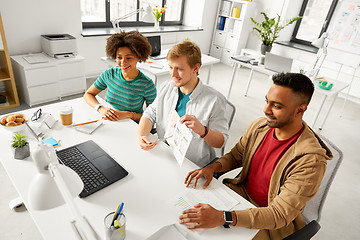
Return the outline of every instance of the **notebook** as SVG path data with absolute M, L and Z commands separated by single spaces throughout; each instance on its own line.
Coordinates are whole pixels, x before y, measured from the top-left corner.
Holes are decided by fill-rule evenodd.
M 93 123 L 92 123 L 81 125 L 75 127 L 76 130 L 84 133 L 90 134 L 95 131 L 98 127 L 102 125 L 103 121 L 101 120 Z
M 240 56 L 232 56 L 231 58 L 235 60 L 247 63 L 250 63 L 251 60 L 254 60 L 254 58 L 248 56 L 242 55 Z
M 291 70 L 293 59 L 285 57 L 267 52 L 266 53 L 265 58 L 265 62 L 264 67 L 267 69 L 277 72 L 282 72 L 287 73 L 285 72 L 290 72 Z
M 90 140 L 56 152 L 60 163 L 73 169 L 80 177 L 84 184 L 84 190 L 78 195 L 82 198 L 86 197 L 123 178 L 128 175 L 128 172 L 121 166 L 110 156 L 93 141 Z

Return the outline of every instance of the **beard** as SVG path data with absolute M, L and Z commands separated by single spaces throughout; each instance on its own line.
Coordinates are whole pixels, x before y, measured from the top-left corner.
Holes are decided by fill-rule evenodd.
M 288 118 L 282 120 L 278 120 L 275 116 L 267 114 L 265 114 L 268 119 L 267 120 L 267 125 L 271 128 L 281 128 L 291 123 L 293 120 L 290 115 Z

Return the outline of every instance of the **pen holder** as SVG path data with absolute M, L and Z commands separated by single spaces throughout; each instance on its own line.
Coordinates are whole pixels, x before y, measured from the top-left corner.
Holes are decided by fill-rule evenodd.
M 105 217 L 104 221 L 106 238 L 104 239 L 109 240 L 121 240 L 125 239 L 126 234 L 125 232 L 126 218 L 124 214 L 119 215 L 116 220 L 113 227 L 111 225 L 115 212 L 111 212 Z

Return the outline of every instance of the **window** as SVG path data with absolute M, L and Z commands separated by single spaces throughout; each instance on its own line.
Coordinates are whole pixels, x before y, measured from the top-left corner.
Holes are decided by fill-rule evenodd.
M 149 26 L 153 23 L 146 23 L 142 21 L 142 13 L 135 13 L 136 9 L 146 9 L 149 5 L 152 9 L 156 6 L 162 7 L 166 5 L 167 9 L 162 18 L 160 24 L 163 25 L 178 25 L 182 23 L 182 19 L 185 0 L 110 0 L 81 0 L 81 13 L 83 28 L 91 28 L 112 27 L 111 20 L 130 14 L 131 15 L 119 23 L 122 27 L 129 26 Z
M 296 22 L 296 23 L 292 37 L 291 42 L 300 43 L 306 45 L 311 45 L 311 42 L 320 37 L 322 33 L 326 31 L 329 25 L 332 16 L 336 7 L 338 0 L 304 0 L 299 14 L 303 18 Z

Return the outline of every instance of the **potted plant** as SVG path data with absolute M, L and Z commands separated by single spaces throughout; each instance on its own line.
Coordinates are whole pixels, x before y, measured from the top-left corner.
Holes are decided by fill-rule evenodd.
M 280 22 L 280 15 L 279 17 L 278 13 L 276 18 L 269 18 L 265 12 L 261 12 L 264 18 L 264 22 L 259 22 L 255 21 L 251 16 L 251 20 L 256 26 L 257 27 L 253 27 L 253 30 L 257 31 L 262 42 L 261 51 L 262 54 L 265 55 L 265 52 L 269 52 L 271 50 L 272 46 L 275 41 L 279 36 L 279 32 L 284 28 L 302 18 L 299 16 L 291 19 L 282 24 Z
M 30 151 L 29 144 L 27 141 L 26 136 L 19 133 L 16 133 L 13 137 L 12 146 L 14 150 L 14 158 L 17 159 L 23 159 L 29 156 L 30 156 Z

